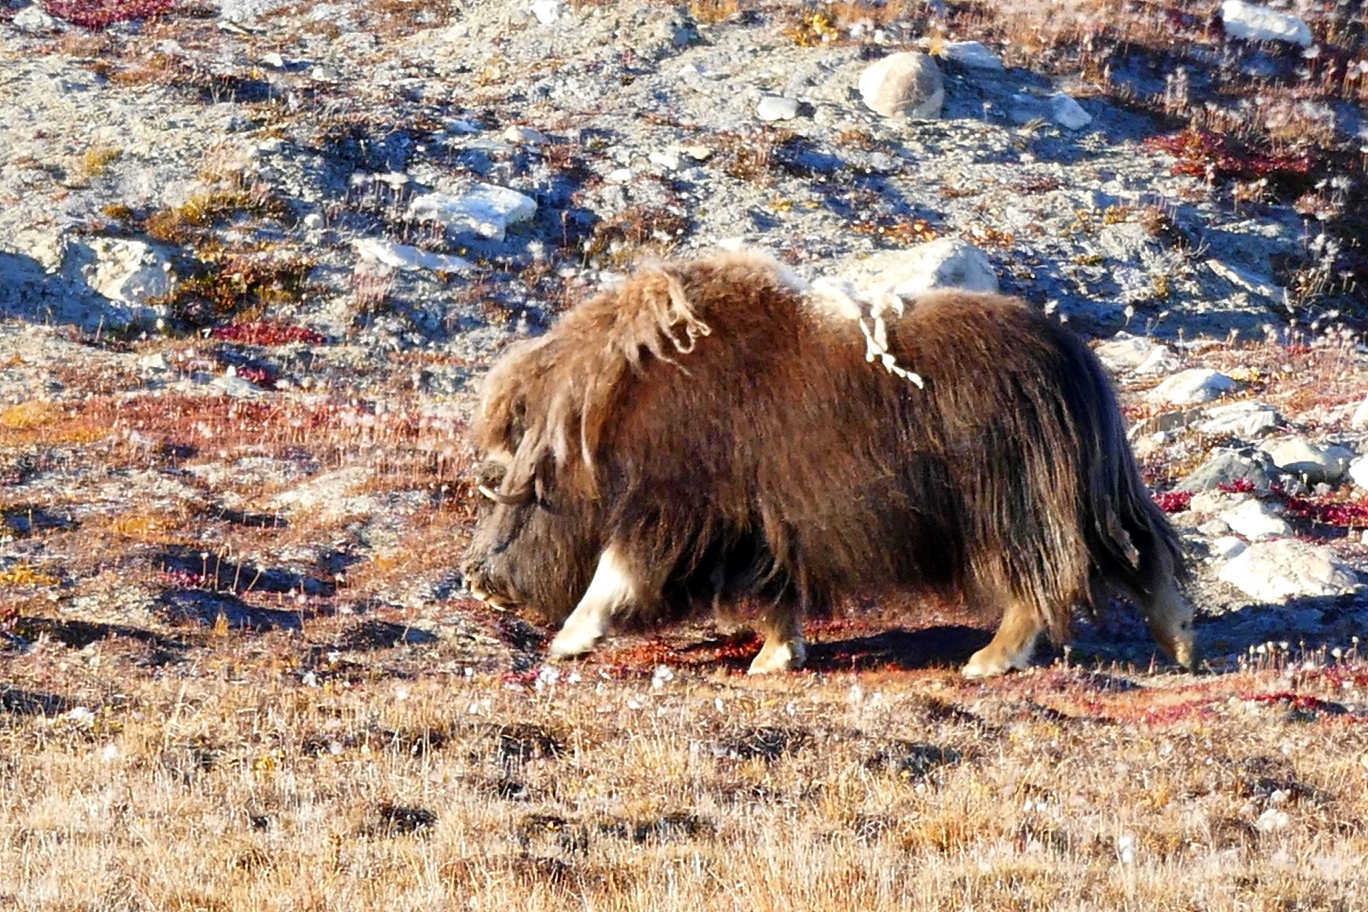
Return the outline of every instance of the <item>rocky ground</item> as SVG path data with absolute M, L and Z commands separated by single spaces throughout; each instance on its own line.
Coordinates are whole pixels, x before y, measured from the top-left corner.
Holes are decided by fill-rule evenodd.
M 1119 382 L 1146 471 L 1191 546 L 1201 643 L 1214 669 L 1233 668 L 1259 648 L 1351 649 L 1368 619 L 1357 576 L 1366 570 L 1368 420 L 1361 252 L 1353 247 L 1363 161 L 1363 15 L 1309 5 L 1297 30 L 1241 36 L 1233 13 L 1093 6 L 1043 18 L 1031 3 L 1005 14 L 952 4 L 342 2 L 104 3 L 9 4 L 0 15 L 0 509 L 0 610 L 8 650 L 21 652 L 46 635 L 77 646 L 106 634 L 126 635 L 155 661 L 172 661 L 190 639 L 221 628 L 302 630 L 333 645 L 369 635 L 434 638 L 453 662 L 533 662 L 539 631 L 464 600 L 454 558 L 470 522 L 465 424 L 481 374 L 507 340 L 541 330 L 564 306 L 613 280 L 640 258 L 742 244 L 767 248 L 805 277 L 897 275 L 907 289 L 958 283 L 1019 294 L 1092 338 Z M 1148 662 L 1153 648 L 1132 616 L 1123 609 L 1080 621 L 1079 650 L 1101 661 Z

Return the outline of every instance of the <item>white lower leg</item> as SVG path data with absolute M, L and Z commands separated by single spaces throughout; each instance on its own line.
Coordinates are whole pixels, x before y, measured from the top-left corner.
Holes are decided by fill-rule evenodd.
M 776 614 L 772 619 L 766 634 L 766 638 L 761 650 L 748 669 L 748 674 L 762 674 L 801 668 L 806 660 L 806 649 L 802 633 L 801 609 L 789 609 L 782 615 L 777 614 L 784 606 L 776 606 L 773 610 Z
M 549 646 L 549 655 L 555 659 L 588 653 L 607 631 L 615 615 L 637 598 L 637 585 L 615 545 L 610 545 L 601 555 L 593 577 L 584 595 Z

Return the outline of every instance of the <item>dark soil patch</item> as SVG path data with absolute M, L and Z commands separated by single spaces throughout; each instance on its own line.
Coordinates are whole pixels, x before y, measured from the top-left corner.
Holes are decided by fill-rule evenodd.
M 401 624 L 377 620 L 366 620 L 355 625 L 342 633 L 337 642 L 337 649 L 362 651 L 394 647 L 402 645 L 431 644 L 437 642 L 439 638 L 428 631 Z
M 9 714 L 31 716 L 51 716 L 67 711 L 70 706 L 68 699 L 59 695 L 7 687 L 0 690 L 0 709 Z
M 811 734 L 805 730 L 763 726 L 744 729 L 722 740 L 717 749 L 721 756 L 742 760 L 759 758 L 768 763 L 772 763 L 787 755 L 793 755 L 811 741 Z
M 892 742 L 881 748 L 865 761 L 865 768 L 887 770 L 906 780 L 913 781 L 922 781 L 933 771 L 943 766 L 958 764 L 962 759 L 961 752 L 953 748 L 944 748 L 930 743 L 903 741 Z
M 511 723 L 498 728 L 496 733 L 498 757 L 506 768 L 533 760 L 560 758 L 566 748 L 561 737 L 539 725 L 531 723 Z
M 378 822 L 370 831 L 375 835 L 386 836 L 415 835 L 424 833 L 437 823 L 438 818 L 435 813 L 425 808 L 388 804 L 382 804 L 377 809 Z

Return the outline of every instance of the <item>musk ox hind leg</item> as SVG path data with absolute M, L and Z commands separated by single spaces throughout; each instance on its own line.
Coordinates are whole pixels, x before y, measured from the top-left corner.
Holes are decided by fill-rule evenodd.
M 1007 602 L 1006 610 L 993 638 L 987 646 L 974 653 L 962 670 L 963 676 L 970 679 L 980 679 L 1002 675 L 1012 670 L 1024 669 L 1029 666 L 1037 639 L 1043 628 L 1035 613 L 1030 606 L 1015 598 Z
M 591 651 L 608 630 L 614 618 L 639 599 L 640 584 L 622 550 L 618 545 L 610 544 L 601 555 L 592 578 L 583 596 L 551 643 L 548 651 L 551 658 L 565 658 L 581 655 Z

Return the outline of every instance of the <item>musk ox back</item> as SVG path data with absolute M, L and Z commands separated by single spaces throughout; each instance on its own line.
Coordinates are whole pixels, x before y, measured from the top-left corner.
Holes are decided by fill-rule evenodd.
M 491 369 L 473 432 L 484 457 L 480 490 L 488 497 L 463 568 L 472 591 L 501 605 L 528 605 L 562 627 L 549 649 L 557 658 L 585 653 L 622 617 L 664 618 L 693 605 L 746 598 L 763 600 L 766 641 L 751 671 L 789 669 L 803 662 L 802 617 L 851 592 L 927 589 L 1003 615 L 995 637 L 963 670 L 975 678 L 1025 666 L 1039 631 L 1065 637 L 1071 609 L 1107 586 L 1135 597 L 1159 643 L 1182 665 L 1194 665 L 1190 609 L 1175 588 L 1184 568 L 1176 538 L 1140 480 L 1108 380 L 1094 356 L 1073 336 L 1017 299 L 953 291 L 925 295 L 874 328 L 787 277 L 774 261 L 745 253 L 643 268 L 620 287 L 574 307 L 546 335 L 517 344 Z

